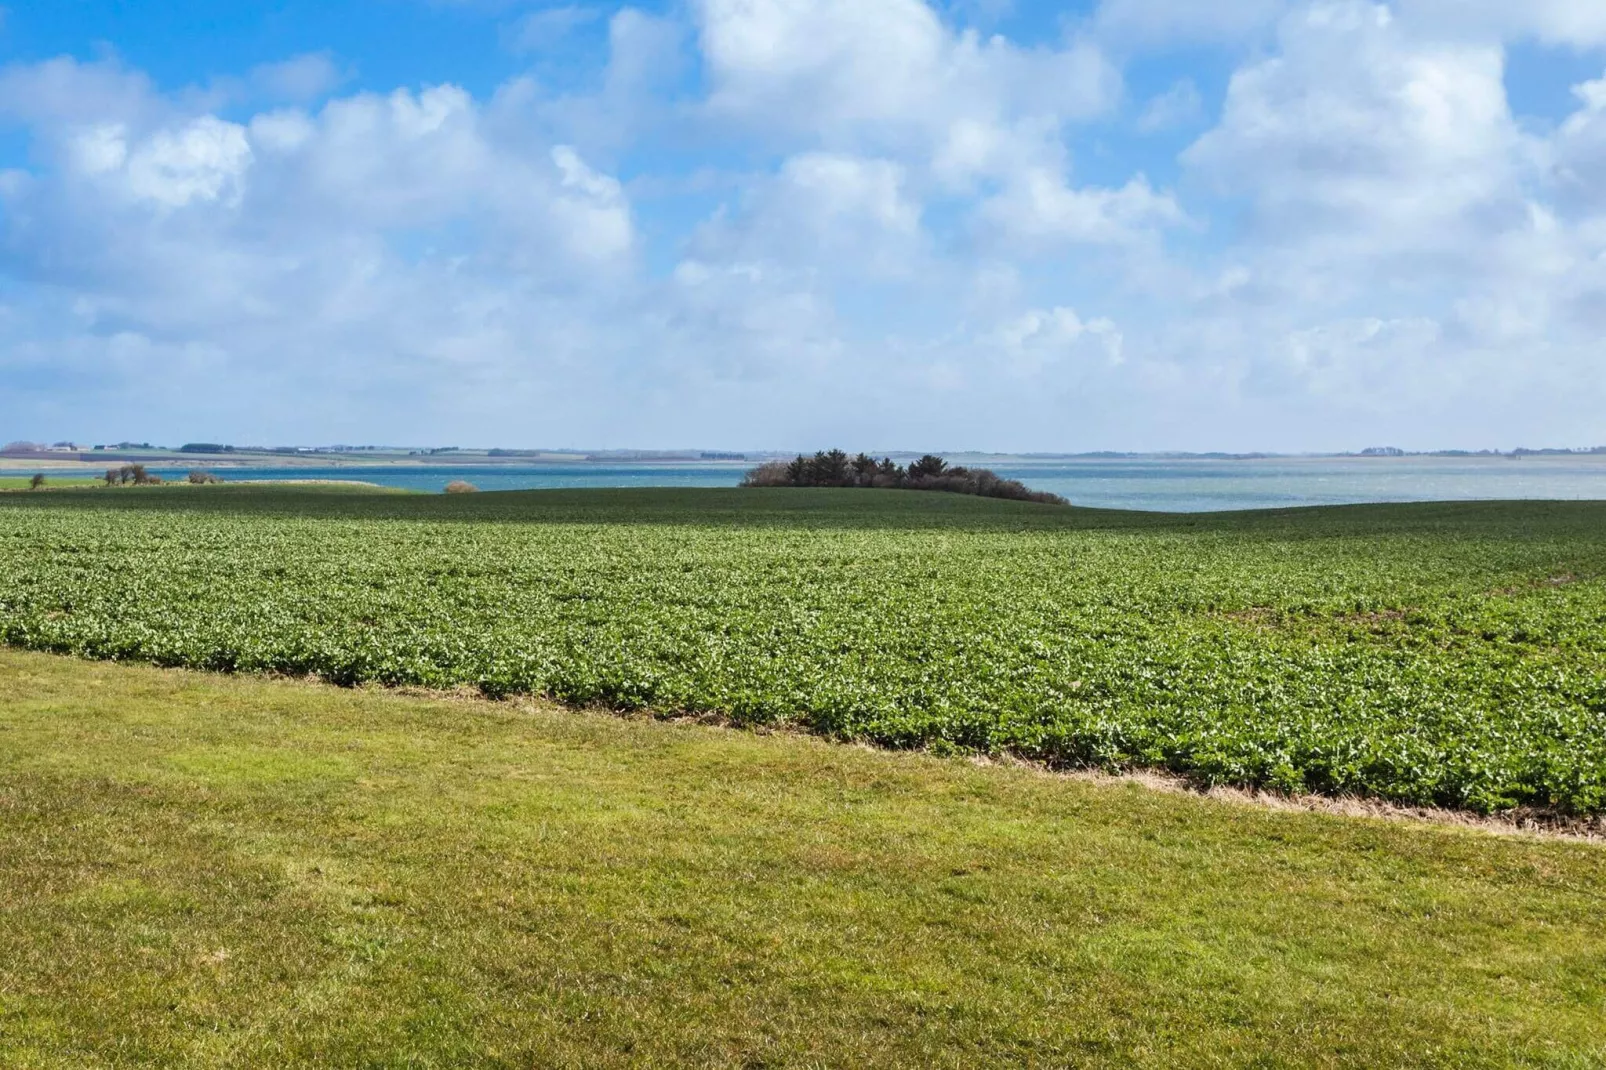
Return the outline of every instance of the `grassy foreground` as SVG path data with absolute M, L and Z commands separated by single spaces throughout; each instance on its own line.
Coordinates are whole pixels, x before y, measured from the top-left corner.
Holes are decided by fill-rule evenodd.
M 363 493 L 342 489 L 211 486 L 0 495 L 0 644 L 193 668 L 319 676 L 332 682 L 477 688 L 490 695 L 527 693 L 624 709 L 708 712 L 748 724 L 795 724 L 832 737 L 901 747 L 1016 753 L 1065 767 L 1161 767 L 1203 782 L 1379 797 L 1489 812 L 1523 805 L 1578 814 L 1606 814 L 1606 503 L 1483 503 L 1318 509 L 1198 516 L 1105 512 L 904 491 L 770 489 L 533 492 L 440 496 Z
M 103 481 L 97 478 L 73 475 L 59 475 L 46 471 L 46 484 L 41 489 L 51 490 L 71 488 L 82 489 L 98 487 Z M 0 474 L 0 491 L 30 490 L 32 478 L 30 474 L 17 476 Z
M 0 1064 L 27 1068 L 160 1064 L 206 1066 L 910 1065 L 1587 1067 L 1606 1063 L 1606 847 L 1430 826 L 1294 813 L 798 738 L 560 711 L 540 705 L 439 700 L 247 677 L 217 677 L 0 650 Z

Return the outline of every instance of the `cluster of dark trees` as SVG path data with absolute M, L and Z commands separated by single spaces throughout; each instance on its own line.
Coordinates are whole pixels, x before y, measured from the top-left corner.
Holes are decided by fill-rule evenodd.
M 1032 491 L 1019 481 L 1002 478 L 990 470 L 948 465 L 943 458 L 928 454 L 904 467 L 887 458 L 878 460 L 863 453 L 851 456 L 838 449 L 816 452 L 812 457 L 799 455 L 794 460 L 767 462 L 748 472 L 742 484 L 746 487 L 857 487 L 938 491 L 1062 505 L 1069 503 L 1057 495 Z
M 106 486 L 131 484 L 138 485 L 155 485 L 163 482 L 160 476 L 147 471 L 144 465 L 135 463 L 108 469 L 104 475 Z

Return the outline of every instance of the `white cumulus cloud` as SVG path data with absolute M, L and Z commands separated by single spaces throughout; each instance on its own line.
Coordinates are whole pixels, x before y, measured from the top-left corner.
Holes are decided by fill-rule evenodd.
M 0 120 L 23 132 L 30 151 L 0 177 L 0 412 L 17 437 L 423 440 L 518 444 L 1074 448 L 1305 448 L 1606 441 L 1598 343 L 1606 316 L 1606 78 L 1584 80 L 1552 122 L 1516 121 L 1507 94 L 1512 41 L 1599 48 L 1602 19 L 1593 4 L 1330 0 L 1110 0 L 1027 43 L 958 20 L 1011 24 L 1001 10 L 912 0 L 697 0 L 661 13 L 575 6 L 523 26 L 546 43 L 606 18 L 606 56 L 564 93 L 527 74 L 482 93 L 452 83 L 341 90 L 342 61 L 318 52 L 198 86 L 165 89 L 116 60 L 0 66 Z M 1144 100 L 1125 89 L 1120 62 L 1184 55 L 1203 44 L 1213 59 L 1199 68 L 1164 67 L 1170 88 Z M 1162 130 L 1201 131 L 1179 159 L 1167 159 Z M 185 376 L 215 389 L 162 389 Z
M 170 207 L 181 207 L 195 201 L 236 200 L 253 156 L 244 127 L 209 116 L 203 116 L 177 129 L 158 131 L 128 155 L 126 165 L 126 187 L 135 196 Z

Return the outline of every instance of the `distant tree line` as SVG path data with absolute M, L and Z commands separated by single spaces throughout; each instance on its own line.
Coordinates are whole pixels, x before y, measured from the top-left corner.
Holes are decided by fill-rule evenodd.
M 79 449 L 74 443 L 66 441 L 60 441 L 50 444 L 20 440 L 10 442 L 0 448 L 0 455 L 26 455 L 38 453 L 70 451 Z
M 1006 479 L 987 469 L 949 466 L 943 458 L 928 454 L 904 467 L 887 458 L 876 459 L 862 452 L 853 457 L 838 448 L 809 456 L 799 455 L 794 460 L 766 462 L 748 472 L 741 485 L 745 487 L 842 487 L 899 489 L 946 492 L 1061 505 L 1068 504 L 1065 499 L 1050 493 L 1033 491 L 1017 480 Z

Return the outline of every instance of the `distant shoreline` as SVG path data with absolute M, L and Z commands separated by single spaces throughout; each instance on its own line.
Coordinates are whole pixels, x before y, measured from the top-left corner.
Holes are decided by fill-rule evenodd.
M 668 458 L 634 459 L 596 459 L 488 458 L 483 456 L 354 458 L 339 454 L 268 455 L 264 454 L 207 456 L 143 453 L 112 453 L 86 460 L 79 453 L 54 455 L 0 455 L 0 470 L 62 470 L 99 472 L 133 462 L 166 469 L 200 469 L 219 472 L 271 468 L 336 468 L 369 469 L 470 467 L 525 468 L 535 466 L 585 467 L 654 466 L 696 467 L 743 469 L 759 462 L 744 460 L 715 461 Z
M 284 485 L 298 485 L 354 486 L 381 489 L 390 489 L 381 484 L 368 481 L 318 478 L 308 479 L 249 479 L 228 481 L 229 485 L 243 486 Z
M 131 462 L 166 469 L 202 469 L 219 472 L 303 468 L 369 470 L 444 468 L 648 468 L 669 466 L 678 468 L 745 469 L 771 459 L 791 458 L 791 453 L 753 453 L 742 459 L 674 456 L 492 456 L 482 453 L 365 456 L 348 453 L 312 453 L 290 454 L 246 453 L 207 455 L 133 451 L 92 455 L 54 451 L 21 455 L 0 453 L 0 472 L 51 472 L 96 473 Z M 1130 453 L 1026 454 L 949 452 L 942 455 L 959 464 L 1000 464 L 1021 467 L 1072 464 L 1155 462 L 1173 464 L 1243 462 L 1313 463 L 1351 461 L 1382 465 L 1429 460 L 1476 462 L 1565 461 L 1606 463 L 1606 448 L 1589 451 L 1531 450 L 1472 452 L 1448 451 L 1387 454 L 1335 453 L 1282 454 L 1274 453 Z M 884 455 L 897 459 L 919 455 L 898 450 Z

